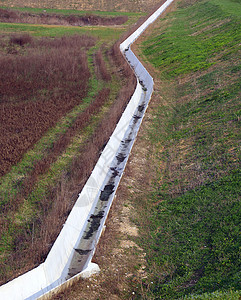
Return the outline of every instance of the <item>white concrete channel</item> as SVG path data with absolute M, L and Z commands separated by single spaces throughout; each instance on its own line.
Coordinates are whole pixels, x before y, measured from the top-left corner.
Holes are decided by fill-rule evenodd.
M 54 293 L 71 284 L 80 277 L 87 277 L 94 273 L 99 271 L 99 267 L 91 262 L 113 200 L 137 134 L 153 91 L 153 79 L 131 50 L 130 46 L 150 24 L 156 20 L 160 15 L 174 0 L 168 0 L 153 14 L 131 35 L 120 45 L 120 49 L 135 72 L 137 79 L 137 87 L 121 118 L 100 157 L 86 184 L 80 194 L 69 216 L 45 261 L 36 268 L 22 275 L 0 287 L 0 299 L 5 300 L 40 299 L 47 299 Z

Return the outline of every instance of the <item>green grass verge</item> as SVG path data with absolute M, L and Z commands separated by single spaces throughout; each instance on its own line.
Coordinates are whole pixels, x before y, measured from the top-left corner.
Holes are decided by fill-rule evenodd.
M 151 62 L 159 72 L 162 81 L 160 88 L 162 99 L 155 109 L 153 119 L 147 136 L 153 152 L 149 154 L 152 164 L 157 166 L 151 192 L 144 195 L 137 195 L 136 208 L 140 216 L 136 220 L 141 229 L 139 243 L 146 254 L 148 279 L 143 281 L 146 299 L 204 299 L 239 299 L 241 287 L 240 282 L 240 245 L 241 199 L 240 184 L 241 130 L 240 126 L 241 112 L 240 98 L 241 94 L 241 49 L 240 45 L 241 35 L 241 20 L 238 13 L 231 13 L 233 8 L 240 3 L 222 0 L 218 5 L 211 1 L 195 1 L 190 5 L 182 1 L 177 10 L 159 21 L 158 25 L 142 45 L 143 58 Z M 230 10 L 224 9 L 224 3 Z
M 227 290 L 231 287 L 235 289 L 240 289 L 240 270 L 241 266 L 240 255 L 241 236 L 240 235 L 240 216 L 241 178 L 241 171 L 236 171 L 230 175 L 212 183 L 210 183 L 186 193 L 182 196 L 173 198 L 162 195 L 163 201 L 154 208 L 151 220 L 151 230 L 153 237 L 150 241 L 149 245 L 152 254 L 155 253 L 153 260 L 155 264 L 161 271 L 154 283 L 153 293 L 162 295 L 163 297 L 176 298 L 188 293 L 215 291 L 221 289 Z M 162 270 L 165 264 L 166 270 Z
M 215 5 L 220 6 L 223 11 L 228 14 L 235 15 L 241 17 L 241 1 L 239 0 L 229 0 L 231 1 L 223 0 L 211 0 L 211 3 Z
M 59 37 L 64 35 L 85 34 L 91 35 L 95 37 L 100 37 L 104 43 L 104 41 L 110 41 L 118 39 L 123 32 L 124 28 L 120 27 L 113 28 L 107 27 L 90 26 L 80 27 L 68 26 L 46 25 L 40 25 L 7 23 L 0 23 L 0 33 L 4 34 L 9 33 L 7 34 L 24 33 L 28 33 L 34 36 L 39 37 Z

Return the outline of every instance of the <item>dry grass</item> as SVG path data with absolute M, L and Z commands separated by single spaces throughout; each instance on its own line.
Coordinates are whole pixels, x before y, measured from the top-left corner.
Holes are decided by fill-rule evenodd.
M 55 125 L 58 120 L 75 106 L 80 103 L 87 92 L 90 75 L 88 68 L 86 55 L 84 49 L 87 49 L 96 42 L 93 38 L 85 36 L 64 37 L 59 39 L 49 40 L 51 39 L 35 40 L 26 35 L 11 36 L 9 43 L 14 43 L 18 45 L 15 47 L 16 53 L 10 54 L 6 53 L 11 45 L 7 44 L 2 55 L 0 55 L 0 65 L 1 69 L 0 78 L 0 95 L 1 99 L 0 108 L 1 125 L 2 129 L 0 135 L 0 176 L 4 175 L 10 170 L 11 166 L 17 163 L 22 157 L 25 152 L 32 147 L 49 128 Z
M 107 69 L 106 64 L 103 57 L 102 51 L 99 49 L 95 54 L 94 56 L 95 66 L 96 75 L 98 79 L 101 79 L 107 82 L 111 80 L 111 76 L 108 70 Z
M 66 9 L 88 10 L 93 11 L 111 11 L 140 12 L 140 11 L 144 12 L 148 11 L 156 4 L 160 2 L 159 0 L 148 0 L 144 1 L 136 0 L 122 0 L 124 1 L 117 0 L 113 1 L 113 0 L 109 1 L 97 0 L 81 1 L 77 2 L 73 0 L 64 1 L 64 0 L 51 1 L 49 0 L 37 1 L 33 2 L 32 0 L 8 0 L 3 3 L 9 7 L 28 7 L 43 8 Z

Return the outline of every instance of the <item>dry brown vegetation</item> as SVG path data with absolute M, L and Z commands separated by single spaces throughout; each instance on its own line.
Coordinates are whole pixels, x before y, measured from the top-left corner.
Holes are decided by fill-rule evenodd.
M 76 36 L 72 37 L 64 37 L 60 39 L 51 40 L 45 39 L 38 41 L 34 41 L 25 47 L 26 52 L 20 55 L 17 53 L 0 55 L 0 117 L 1 121 L 0 144 L 0 175 L 4 175 L 8 172 L 12 165 L 17 163 L 25 152 L 51 127 L 64 115 L 80 102 L 86 94 L 88 89 L 88 80 L 90 76 L 86 59 L 85 50 L 94 45 L 95 42 L 93 38 L 85 36 Z M 25 44 L 27 36 L 20 37 L 14 37 L 10 38 L 10 43 Z
M 102 52 L 100 49 L 95 53 L 94 57 L 95 65 L 96 74 L 98 79 L 102 79 L 107 82 L 111 80 L 111 76 L 108 70 L 107 70 L 105 62 L 103 58 Z
M 83 16 L 79 15 L 69 15 L 51 14 L 45 13 L 35 14 L 28 12 L 21 12 L 16 10 L 4 9 L 0 9 L 0 21 L 7 23 L 17 23 L 40 24 L 56 25 L 75 26 L 99 25 L 109 26 L 114 25 L 120 25 L 128 21 L 128 16 L 104 17 L 99 16 L 95 15 L 87 15 Z
M 103 88 L 97 95 L 92 103 L 81 113 L 77 117 L 73 125 L 67 129 L 67 131 L 59 136 L 59 137 L 53 144 L 51 148 L 41 160 L 37 160 L 30 174 L 24 178 L 24 180 L 21 185 L 21 188 L 18 194 L 16 195 L 14 203 L 10 202 L 5 205 L 4 209 L 5 213 L 11 209 L 12 211 L 16 211 L 25 198 L 26 199 L 33 189 L 39 177 L 47 172 L 52 164 L 56 161 L 59 156 L 64 152 L 74 136 L 89 123 L 92 116 L 98 113 L 102 106 L 108 98 L 110 91 L 108 88 Z
M 160 2 L 159 0 L 147 0 L 143 1 L 139 0 L 107 0 L 109 1 L 97 0 L 80 1 L 70 0 L 59 0 L 55 1 L 45 0 L 40 1 L 24 0 L 8 0 L 4 2 L 4 5 L 8 5 L 10 7 L 34 7 L 38 8 L 67 9 L 87 10 L 98 11 L 113 11 L 140 12 L 138 11 L 146 12 L 152 9 L 154 5 Z
M 14 249 L 8 257 L 8 262 L 3 267 L 5 275 L 0 279 L 3 282 L 16 276 L 16 272 L 22 273 L 43 261 L 60 231 L 65 220 L 80 191 L 92 170 L 99 156 L 100 152 L 106 144 L 134 90 L 136 83 L 136 78 L 120 53 L 118 43 L 108 53 L 110 62 L 117 67 L 115 71 L 123 83 L 123 86 L 116 99 L 99 123 L 93 134 L 88 139 L 80 148 L 78 157 L 74 158 L 70 167 L 64 171 L 61 178 L 54 187 L 49 187 L 48 197 L 43 197 L 35 204 L 38 208 L 38 212 L 31 223 L 25 229 L 19 224 L 15 224 L 14 245 Z M 86 110 L 78 116 L 73 126 L 66 131 L 54 144 L 50 152 L 45 155 L 43 159 L 37 161 L 31 173 L 25 177 L 22 187 L 14 202 L 4 205 L 4 211 L 8 211 L 10 207 L 14 212 L 31 191 L 37 181 L 39 176 L 45 173 L 60 154 L 63 152 L 70 141 L 79 130 L 88 124 L 92 114 L 97 113 L 108 97 L 109 89 L 103 88 Z M 30 128 L 36 126 L 36 120 L 39 115 L 39 108 L 38 103 L 43 103 L 43 112 L 39 118 L 41 120 L 42 115 L 48 114 L 51 101 L 55 104 L 56 109 L 64 105 L 71 106 L 66 100 L 67 95 L 60 98 L 58 93 L 59 87 L 57 84 L 56 91 L 57 95 L 50 93 L 46 87 L 47 100 L 41 99 L 37 101 L 33 90 L 28 91 L 30 96 L 29 100 L 25 102 L 22 94 L 17 95 L 13 93 L 12 103 L 7 103 L 6 97 L 2 104 L 4 108 L 2 115 L 7 121 L 6 112 L 11 112 L 12 116 L 16 118 L 15 123 L 13 117 L 9 122 L 15 124 L 13 128 L 15 131 L 25 127 L 21 121 L 21 117 L 24 123 L 32 114 L 33 118 Z M 96 63 L 101 65 L 97 67 L 105 80 L 109 80 L 109 76 L 102 56 L 97 51 L 96 58 Z M 34 49 L 35 42 L 43 48 L 47 42 L 55 46 L 61 42 L 57 39 L 50 42 L 49 40 L 31 41 L 28 47 Z M 1 228 L 2 232 L 11 230 L 11 223 L 9 223 L 9 219 L 4 217 L 1 221 Z M 24 140 L 28 138 L 28 133 L 23 134 L 25 130 L 20 130 L 18 139 Z M 19 57 L 10 55 L 10 57 L 13 61 L 25 58 L 23 53 Z M 32 109 L 31 114 L 29 113 L 24 119 L 25 113 L 19 114 L 20 111 L 27 113 L 29 105 Z M 19 106 L 19 111 L 15 113 L 12 112 L 15 106 Z M 77 104 L 82 100 L 77 92 Z M 18 36 L 16 42 L 13 37 L 11 40 L 20 45 Z M 71 69 L 68 68 L 67 75 L 62 75 L 65 80 Z M 9 136 L 6 125 L 5 133 L 7 138 Z M 41 75 L 40 82 L 37 86 L 42 88 Z M 74 98 L 75 92 L 69 90 L 70 93 Z M 69 41 L 73 44 L 76 37 Z M 64 98 L 64 103 L 57 102 Z M 10 54 L 3 54 L 8 58 Z M 65 37 L 61 40 L 64 44 Z M 19 39 L 25 41 L 25 37 Z M 80 74 L 82 81 L 84 76 Z M 70 73 L 71 82 L 73 80 Z M 57 79 L 55 83 L 60 83 Z M 45 124 L 45 118 L 42 123 Z M 70 66 L 72 62 L 68 62 Z

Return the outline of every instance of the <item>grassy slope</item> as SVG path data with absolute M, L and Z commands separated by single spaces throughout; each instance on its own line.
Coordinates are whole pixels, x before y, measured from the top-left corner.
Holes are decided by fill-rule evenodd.
M 148 270 L 150 278 L 144 282 L 147 298 L 175 299 L 192 294 L 204 294 L 196 298 L 240 299 L 240 292 L 234 293 L 229 289 L 240 290 L 240 219 L 240 189 L 241 185 L 240 156 L 240 114 L 241 110 L 240 99 L 241 70 L 240 57 L 241 23 L 241 1 L 223 0 L 219 2 L 215 0 L 208 1 L 194 1 L 188 5 L 182 0 L 177 11 L 160 20 L 157 27 L 142 45 L 143 58 L 149 60 L 154 66 L 162 81 L 160 86 L 162 98 L 155 112 L 155 117 L 149 132 L 149 140 L 152 145 L 151 163 L 157 165 L 151 193 L 145 199 L 138 194 L 137 205 L 141 218 L 136 219 L 142 229 L 140 243 L 147 253 Z M 208 294 L 219 290 L 229 292 Z

